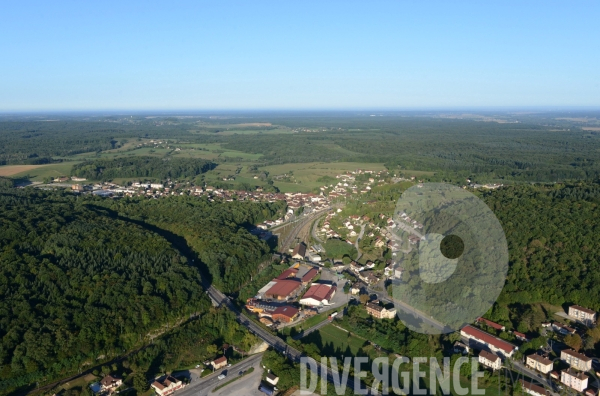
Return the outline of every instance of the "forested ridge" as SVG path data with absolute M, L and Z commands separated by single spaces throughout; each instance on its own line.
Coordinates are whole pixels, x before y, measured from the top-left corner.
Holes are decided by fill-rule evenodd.
M 91 161 L 87 161 L 74 165 L 71 172 L 72 175 L 92 180 L 99 180 L 103 181 L 112 180 L 116 178 L 129 178 L 138 177 L 144 179 L 154 179 L 163 180 L 170 179 L 191 178 L 208 171 L 212 169 L 217 165 L 212 162 L 203 160 L 184 158 L 176 158 L 169 156 L 163 158 L 155 157 L 147 157 L 138 156 L 132 157 L 106 159 L 99 159 Z
M 257 219 L 269 218 L 283 208 L 279 203 L 267 204 L 248 202 L 212 202 L 194 197 L 172 197 L 159 200 L 134 199 L 110 200 L 29 189 L 5 189 L 0 192 L 0 341 L 0 391 L 28 384 L 41 378 L 52 379 L 77 372 L 82 366 L 93 364 L 100 357 L 114 357 L 147 343 L 150 335 L 157 335 L 194 317 L 198 318 L 173 336 L 131 358 L 138 369 L 158 371 L 160 367 L 172 367 L 217 352 L 207 348 L 207 342 L 236 342 L 248 348 L 252 338 L 229 317 L 208 319 L 210 303 L 201 286 L 202 275 L 225 290 L 235 290 L 257 272 L 257 266 L 269 253 L 270 247 L 243 228 Z M 178 237 L 199 260 L 190 263 L 179 248 Z
M 136 199 L 109 200 L 97 199 L 93 202 L 99 205 L 104 205 L 120 215 L 143 221 L 161 228 L 183 238 L 206 268 L 213 284 L 225 292 L 235 291 L 249 280 L 250 276 L 255 275 L 257 266 L 261 261 L 270 260 L 270 248 L 266 242 L 260 240 L 246 229 L 266 219 L 272 218 L 283 211 L 286 205 L 284 201 L 266 202 L 235 201 L 231 202 L 219 201 L 211 202 L 205 197 L 200 198 L 189 196 L 174 196 L 167 199 L 149 200 L 144 198 Z
M 499 304 L 509 304 L 547 302 L 556 305 L 567 303 L 574 303 L 600 311 L 600 240 L 598 236 L 598 224 L 600 224 L 600 187 L 596 184 L 581 184 L 572 185 L 533 186 L 529 185 L 510 187 L 483 194 L 483 198 L 497 216 L 504 228 L 509 248 L 510 263 L 507 281 L 499 300 Z
M 2 298 L 0 302 L 0 378 L 4 380 L 38 372 L 51 373 L 72 372 L 87 359 L 133 347 L 151 331 L 190 313 L 205 310 L 209 303 L 201 288 L 199 271 L 193 267 L 163 238 L 136 225 L 107 217 L 70 198 L 40 193 L 11 190 L 0 194 L 0 287 Z
M 63 157 L 83 153 L 96 152 L 118 148 L 130 139 L 140 137 L 157 137 L 164 135 L 174 138 L 190 134 L 177 127 L 165 126 L 159 129 L 153 128 L 147 123 L 142 125 L 119 122 L 115 122 L 109 117 L 101 121 L 82 117 L 57 117 L 57 119 L 37 120 L 18 119 L 0 122 L 0 165 L 15 164 L 41 164 L 55 161 L 54 157 Z

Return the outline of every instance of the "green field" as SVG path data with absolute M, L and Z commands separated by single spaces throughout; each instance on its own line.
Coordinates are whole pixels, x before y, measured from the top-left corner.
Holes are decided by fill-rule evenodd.
M 309 163 L 292 163 L 280 165 L 273 165 L 261 167 L 260 170 L 268 171 L 271 176 L 293 173 L 296 183 L 284 182 L 279 182 L 275 181 L 274 185 L 284 192 L 309 192 L 316 188 L 323 186 L 324 183 L 316 181 L 321 177 L 326 176 L 334 177 L 342 173 L 354 171 L 358 169 L 377 171 L 386 169 L 382 163 L 338 162 L 329 163 L 319 162 L 313 162 Z
M 47 177 L 51 177 L 70 176 L 71 169 L 73 165 L 78 163 L 81 161 L 70 161 L 72 162 L 67 162 L 45 165 L 38 168 L 25 171 L 11 176 L 17 178 L 22 178 L 29 177 L 31 181 L 43 181 L 43 179 Z
M 355 336 L 336 327 L 332 323 L 311 334 L 304 339 L 302 342 L 313 343 L 319 346 L 321 350 L 331 354 L 330 356 L 342 356 L 349 349 L 353 356 L 357 355 L 362 348 L 363 353 L 366 351 L 365 345 L 366 341 L 359 337 Z

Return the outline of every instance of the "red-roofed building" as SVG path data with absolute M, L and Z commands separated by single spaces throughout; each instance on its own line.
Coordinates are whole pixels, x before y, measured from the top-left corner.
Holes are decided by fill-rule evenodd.
M 296 268 L 290 268 L 284 271 L 276 278 L 275 279 L 279 280 L 283 280 L 291 278 L 294 278 L 298 272 L 298 269 Z
M 167 376 L 164 380 L 160 381 L 154 381 L 151 385 L 154 389 L 157 395 L 162 396 L 166 396 L 183 387 L 182 381 L 178 380 L 171 376 Z
M 518 349 L 515 345 L 491 335 L 470 325 L 466 325 L 461 331 L 461 336 L 487 347 L 493 352 L 498 353 L 506 357 L 512 357 L 513 353 Z
M 310 282 L 316 277 L 318 273 L 318 269 L 316 268 L 311 268 L 302 278 L 301 280 L 303 284 L 306 284 Z
M 579 392 L 583 392 L 588 386 L 588 381 L 589 377 L 582 372 L 574 371 L 570 369 L 566 369 L 561 371 L 561 377 L 560 381 L 567 386 Z
M 317 306 L 324 305 L 329 305 L 332 297 L 333 297 L 336 291 L 336 287 L 331 285 L 325 284 L 313 284 L 299 301 L 303 305 Z
M 592 359 L 572 349 L 566 349 L 561 351 L 561 354 L 560 358 L 572 367 L 582 371 L 588 371 L 592 369 Z
M 476 320 L 478 321 L 476 322 L 483 323 L 487 326 L 496 329 L 496 330 L 505 331 L 505 326 L 499 324 L 484 318 L 481 317 Z
M 582 307 L 578 305 L 574 305 L 568 308 L 568 315 L 575 318 L 585 324 L 589 326 L 593 325 L 596 321 L 596 312 L 592 310 Z
M 271 313 L 271 317 L 276 321 L 284 322 L 288 323 L 294 320 L 298 316 L 299 312 L 297 308 L 290 306 L 280 306 Z
M 513 333 L 517 339 L 524 342 L 528 342 L 529 340 L 527 336 L 523 333 L 521 333 L 517 331 L 513 331 Z
M 227 358 L 224 356 L 222 356 L 212 361 L 211 364 L 215 370 L 219 369 L 227 365 Z
M 285 280 L 277 280 L 273 286 L 266 291 L 264 295 L 266 298 L 278 300 L 286 300 L 292 298 L 299 290 L 302 286 L 301 282 L 297 280 L 287 279 Z
M 478 362 L 483 365 L 492 369 L 493 370 L 497 370 L 501 368 L 501 361 L 500 357 L 493 353 L 483 350 L 479 353 L 478 360 Z
M 533 354 L 526 357 L 526 365 L 531 368 L 535 369 L 545 374 L 551 372 L 553 367 L 553 362 L 546 358 L 537 354 Z
M 520 379 L 519 381 L 521 384 L 522 388 L 524 392 L 534 396 L 545 396 L 549 394 L 549 392 L 545 389 L 544 388 L 527 381 Z
M 100 382 L 102 390 L 111 392 L 115 389 L 122 385 L 123 382 L 121 378 L 116 376 L 108 375 L 107 374 Z

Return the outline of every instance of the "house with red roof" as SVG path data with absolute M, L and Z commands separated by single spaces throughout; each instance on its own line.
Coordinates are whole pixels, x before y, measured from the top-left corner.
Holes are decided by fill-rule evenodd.
M 550 394 L 546 389 L 538 385 L 536 385 L 531 382 L 526 381 L 522 379 L 518 380 L 521 384 L 522 388 L 524 392 L 533 396 L 546 396 Z
M 332 299 L 336 291 L 336 287 L 332 285 L 326 284 L 313 284 L 304 295 L 300 300 L 299 303 L 303 305 L 317 306 L 324 305 L 330 305 Z
M 518 348 L 514 345 L 510 343 L 474 327 L 470 325 L 468 325 L 461 329 L 461 335 L 473 343 L 478 344 L 501 356 L 507 357 L 511 357 Z
M 518 340 L 525 342 L 529 342 L 529 340 L 527 336 L 523 333 L 517 331 L 513 331 L 513 333 Z
M 170 394 L 183 387 L 183 382 L 171 376 L 167 376 L 165 379 L 158 381 L 154 381 L 151 385 L 154 389 L 157 395 L 161 396 L 165 396 Z
M 213 366 L 214 370 L 217 370 L 227 365 L 227 358 L 224 356 L 222 356 L 212 361 L 211 364 Z
M 489 327 L 493 328 L 500 331 L 506 331 L 505 326 L 499 324 L 484 318 L 481 317 L 477 319 L 477 320 L 478 323 L 482 323 Z
M 287 305 L 285 306 L 281 306 L 272 311 L 271 316 L 275 321 L 283 322 L 287 323 L 291 322 L 298 316 L 299 312 L 297 308 Z

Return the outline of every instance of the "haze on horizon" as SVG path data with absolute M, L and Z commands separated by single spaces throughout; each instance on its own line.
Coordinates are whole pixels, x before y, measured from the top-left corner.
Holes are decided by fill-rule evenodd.
M 0 111 L 39 111 L 225 109 L 372 109 L 473 108 L 600 107 L 600 53 L 594 48 L 600 37 L 600 4 L 590 1 L 571 3 L 549 1 L 488 3 L 462 2 L 396 2 L 334 1 L 325 3 L 313 1 L 288 3 L 227 1 L 217 2 L 113 2 L 93 3 L 24 1 L 3 4 L 0 31 Z

